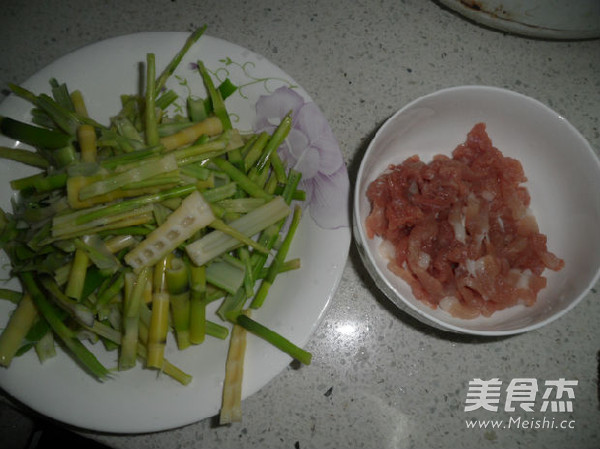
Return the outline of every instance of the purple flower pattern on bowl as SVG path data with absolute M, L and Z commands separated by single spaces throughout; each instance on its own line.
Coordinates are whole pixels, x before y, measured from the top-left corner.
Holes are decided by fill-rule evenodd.
M 349 197 L 349 181 L 346 167 L 336 139 L 327 121 L 318 106 L 313 102 L 308 102 L 294 90 L 284 86 L 275 90 L 271 95 L 261 95 L 256 103 L 256 116 L 253 127 L 256 132 L 266 131 L 272 133 L 285 115 L 292 110 L 292 128 L 285 142 L 279 147 L 278 152 L 282 160 L 302 173 L 302 179 L 299 187 L 306 192 L 306 204 L 315 223 L 324 229 L 333 229 L 350 226 L 347 214 Z

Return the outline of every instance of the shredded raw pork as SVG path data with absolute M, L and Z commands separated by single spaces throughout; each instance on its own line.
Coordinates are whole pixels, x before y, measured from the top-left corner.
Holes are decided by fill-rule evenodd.
M 390 270 L 409 284 L 415 296 L 433 308 L 440 307 L 456 317 L 474 318 L 480 315 L 489 316 L 494 312 L 517 304 L 532 305 L 536 300 L 539 291 L 546 286 L 546 279 L 542 274 L 546 268 L 559 271 L 565 262 L 547 250 L 546 236 L 540 233 L 535 218 L 529 211 L 530 196 L 523 184 L 527 181 L 520 162 L 505 156 L 492 145 L 484 123 L 477 123 L 468 134 L 466 141 L 454 150 L 451 158 L 440 154 L 427 164 L 414 155 L 398 165 L 393 165 L 368 186 L 367 193 L 372 209 L 366 221 L 368 238 L 378 236 L 392 245 L 393 251 L 388 250 Z

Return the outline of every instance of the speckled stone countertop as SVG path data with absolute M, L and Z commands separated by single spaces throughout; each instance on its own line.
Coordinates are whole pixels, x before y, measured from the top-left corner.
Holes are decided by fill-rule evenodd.
M 395 310 L 369 278 L 353 245 L 338 290 L 307 348 L 313 353 L 313 364 L 299 369 L 287 368 L 259 392 L 243 401 L 243 422 L 227 427 L 215 426 L 213 418 L 170 431 L 139 435 L 81 434 L 115 448 L 227 448 L 458 447 L 481 448 L 534 447 L 541 448 L 598 447 L 600 440 L 599 352 L 600 348 L 600 290 L 592 289 L 582 303 L 563 318 L 531 333 L 507 338 L 484 339 L 446 334 L 428 328 Z M 413 99 L 447 86 L 481 84 L 512 89 L 540 100 L 568 119 L 598 151 L 600 141 L 600 40 L 554 41 L 521 37 L 482 27 L 429 0 L 324 1 L 146 0 L 87 2 L 64 0 L 59 2 L 3 0 L 0 16 L 0 83 L 5 97 L 7 81 L 20 83 L 59 56 L 102 39 L 142 31 L 189 31 L 206 22 L 210 34 L 258 52 L 295 78 L 321 107 L 339 142 L 352 179 L 357 172 L 361 157 L 373 133 L 391 114 Z M 567 419 L 574 428 L 469 429 L 465 421 L 517 417 L 507 412 L 464 411 L 469 380 L 497 377 L 506 382 L 518 378 L 578 380 L 572 413 L 524 414 L 523 419 Z

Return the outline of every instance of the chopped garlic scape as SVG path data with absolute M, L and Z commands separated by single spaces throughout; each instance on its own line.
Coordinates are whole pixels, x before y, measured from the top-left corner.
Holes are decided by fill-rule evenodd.
M 198 191 L 194 191 L 183 200 L 181 206 L 172 213 L 163 224 L 150 233 L 147 238 L 125 256 L 125 262 L 137 271 L 144 267 L 153 265 L 200 229 L 212 222 L 215 218 L 209 205 Z

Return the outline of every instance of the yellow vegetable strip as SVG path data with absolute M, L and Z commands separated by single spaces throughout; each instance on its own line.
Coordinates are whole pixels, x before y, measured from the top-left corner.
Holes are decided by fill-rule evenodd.
M 220 425 L 241 421 L 242 415 L 241 404 L 242 386 L 247 332 L 243 327 L 236 324 L 233 328 L 230 339 L 229 349 L 226 363 L 225 378 L 223 388 L 222 407 L 220 411 Z
M 168 262 L 168 257 L 164 257 L 161 261 L 154 266 L 153 281 L 153 291 L 151 319 L 148 332 L 147 351 L 147 356 L 146 363 L 148 367 L 158 368 L 162 368 L 164 360 L 164 353 L 169 325 L 169 295 L 166 289 L 166 284 L 165 275 Z
M 210 206 L 198 191 L 194 191 L 183 200 L 181 206 L 170 215 L 165 222 L 153 231 L 138 245 L 124 257 L 126 263 L 136 270 L 149 266 L 152 266 L 199 230 L 215 219 Z
M 71 94 L 71 99 L 76 113 L 84 117 L 88 117 L 88 112 L 81 91 L 75 89 Z
M 80 301 L 83 290 L 85 277 L 90 260 L 86 252 L 79 247 L 75 252 L 69 275 L 65 293 L 69 297 Z
M 203 135 L 211 137 L 222 133 L 223 129 L 221 121 L 215 117 L 208 117 L 206 119 L 169 136 L 160 139 L 160 143 L 164 146 L 167 151 L 173 150 L 179 147 L 193 143 L 196 140 Z
M 33 324 L 38 314 L 34 304 L 30 295 L 26 293 L 20 301 L 17 307 L 13 313 L 8 323 L 0 336 L 0 365 L 8 367 L 22 343 L 24 338 Z
M 77 132 L 77 136 L 80 147 L 81 154 L 81 158 L 82 162 L 96 162 L 97 150 L 96 132 L 93 126 L 87 124 L 83 124 L 78 127 Z
M 89 124 L 81 124 L 77 130 L 77 136 L 80 147 L 82 162 L 96 162 L 97 149 L 96 134 L 94 127 Z M 71 93 L 71 99 L 76 113 L 83 117 L 88 117 L 88 112 L 81 91 L 77 90 Z

